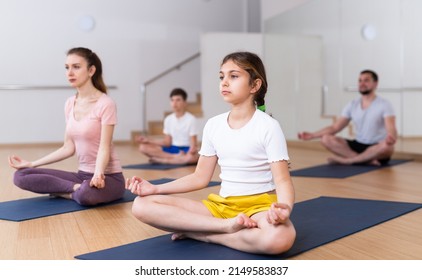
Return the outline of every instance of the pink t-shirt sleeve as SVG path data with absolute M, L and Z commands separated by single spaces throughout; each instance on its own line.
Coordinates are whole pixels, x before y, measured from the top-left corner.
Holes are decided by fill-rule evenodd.
M 117 123 L 117 110 L 115 102 L 109 97 L 105 96 L 99 100 L 101 102 L 98 107 L 95 108 L 97 109 L 95 113 L 101 120 L 101 124 L 104 125 L 116 125 Z

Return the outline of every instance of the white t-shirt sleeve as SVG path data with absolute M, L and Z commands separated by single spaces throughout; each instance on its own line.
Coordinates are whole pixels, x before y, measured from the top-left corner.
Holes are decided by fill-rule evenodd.
M 163 124 L 163 132 L 164 134 L 169 135 L 171 134 L 170 130 L 171 124 L 170 126 L 171 118 L 170 120 L 171 116 L 170 114 L 169 116 L 165 117 Z
M 189 132 L 189 136 L 194 136 L 198 135 L 197 122 L 196 117 L 192 115 L 191 119 L 190 120 Z
M 342 116 L 350 120 L 352 117 L 352 110 L 353 102 L 355 101 L 353 101 L 349 102 L 342 110 L 341 115 Z
M 208 120 L 204 127 L 203 132 L 201 148 L 200 149 L 199 154 L 205 156 L 212 156 L 216 155 L 216 151 L 212 142 L 211 137 L 211 132 L 213 125 L 212 121 L 210 120 Z
M 384 105 L 383 103 L 384 108 L 384 112 L 383 116 L 384 118 L 386 117 L 395 116 L 395 114 L 392 104 L 386 100 L 384 100 Z
M 277 121 L 273 121 L 269 123 L 270 128 L 266 130 L 266 134 L 264 138 L 265 143 L 264 143 L 269 163 L 284 160 L 289 160 L 288 151 L 285 137 L 283 133 L 279 123 Z

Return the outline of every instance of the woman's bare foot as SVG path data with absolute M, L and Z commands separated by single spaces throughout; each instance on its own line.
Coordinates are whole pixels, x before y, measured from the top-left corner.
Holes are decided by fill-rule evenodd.
M 74 191 L 78 190 L 81 186 L 81 184 L 75 184 L 73 188 L 73 192 Z
M 50 193 L 49 195 L 53 197 L 58 197 L 66 199 L 72 199 L 71 194 L 69 193 Z

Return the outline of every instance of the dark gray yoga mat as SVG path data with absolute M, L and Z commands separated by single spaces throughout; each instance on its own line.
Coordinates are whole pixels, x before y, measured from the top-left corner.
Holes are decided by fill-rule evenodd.
M 398 159 L 390 160 L 387 164 L 379 166 L 363 165 L 347 165 L 327 164 L 319 165 L 307 168 L 300 169 L 291 171 L 290 174 L 291 176 L 302 177 L 328 178 L 345 178 L 361 174 L 368 172 L 385 168 L 408 162 L 411 160 Z
M 418 209 L 422 207 L 422 204 L 401 202 L 327 197 L 321 197 L 296 203 L 291 218 L 297 232 L 297 236 L 293 247 L 288 251 L 279 255 L 264 255 L 247 253 L 231 249 L 227 247 L 198 241 L 190 239 L 171 241 L 169 234 L 99 251 L 76 256 L 77 259 L 90 260 L 258 260 L 285 259 L 307 251 L 317 247 L 376 225 Z
M 109 203 L 100 204 L 95 206 L 82 206 L 72 200 L 47 196 L 49 195 L 31 198 L 0 202 L 0 220 L 21 221 L 55 215 L 105 206 L 133 201 L 136 196 L 127 190 L 122 198 Z M 160 184 L 175 180 L 170 178 L 163 178 L 155 180 L 150 180 L 151 183 Z M 222 184 L 216 181 L 211 181 L 208 186 L 214 186 Z

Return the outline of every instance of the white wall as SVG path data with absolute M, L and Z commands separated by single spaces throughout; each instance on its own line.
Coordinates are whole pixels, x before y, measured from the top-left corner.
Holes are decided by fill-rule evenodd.
M 301 5 L 312 0 L 261 0 L 261 17 L 263 21 L 264 21 L 270 18 L 278 15 Z
M 267 112 L 279 121 L 287 140 L 296 140 L 298 131 L 311 131 L 316 128 L 328 125 L 332 122 L 332 118 L 325 118 L 323 115 L 322 98 L 323 69 L 322 46 L 322 39 L 317 36 L 291 35 L 279 34 L 266 34 L 264 37 L 264 61 L 266 65 L 267 77 L 269 86 L 266 98 Z
M 0 0 L 0 31 L 1 39 L 0 64 L 0 86 L 12 84 L 27 85 L 67 85 L 64 69 L 65 53 L 70 47 L 83 46 L 93 49 L 102 59 L 106 84 L 118 87 L 109 94 L 117 102 L 119 122 L 115 132 L 115 140 L 129 140 L 131 130 L 139 130 L 143 128 L 142 103 L 140 88 L 144 82 L 184 59 L 198 52 L 200 48 L 200 35 L 205 32 L 242 32 L 247 29 L 245 25 L 245 5 L 248 3 L 243 0 L 215 0 L 211 1 L 193 0 L 89 0 L 60 1 L 54 0 Z M 75 92 L 71 90 L 45 90 L 23 91 L 0 90 L 0 144 L 11 143 L 59 142 L 63 140 L 64 124 L 63 112 L 64 100 Z M 165 92 L 166 99 L 162 101 L 168 104 L 168 89 L 173 87 L 173 81 L 180 77 L 180 85 L 186 85 L 191 96 L 200 89 L 199 75 L 180 76 L 176 73 L 176 78 L 170 78 L 161 86 L 153 85 L 148 93 Z M 89 33 L 78 28 L 78 19 L 84 15 L 92 15 L 95 19 L 95 28 Z M 198 62 L 193 72 L 198 72 Z M 184 81 L 190 78 L 188 84 Z
M 421 126 L 414 124 L 422 112 L 417 105 L 422 103 L 422 93 L 411 89 L 420 85 L 422 39 L 420 35 L 422 26 L 420 14 L 422 2 L 418 0 L 323 0 L 260 0 L 262 6 L 257 10 L 255 0 L 176 0 L 89 0 L 60 1 L 52 0 L 0 0 L 0 33 L 2 40 L 0 55 L 0 86 L 10 84 L 35 85 L 67 85 L 63 67 L 66 51 L 71 47 L 86 46 L 97 52 L 103 61 L 106 83 L 118 87 L 109 93 L 117 101 L 119 122 L 115 135 L 115 140 L 129 140 L 131 130 L 143 129 L 142 99 L 140 89 L 142 83 L 200 50 L 200 36 L 209 32 L 242 32 L 260 29 L 250 26 L 254 9 L 260 12 L 263 21 L 271 20 L 282 12 L 284 32 L 317 35 L 324 39 L 324 82 L 329 86 L 330 102 L 326 105 L 327 113 L 336 114 L 340 106 L 354 95 L 343 91 L 344 86 L 354 85 L 357 77 L 355 71 L 361 67 L 360 62 L 368 61 L 371 67 L 377 66 L 382 81 L 392 85 L 398 81 L 398 86 L 408 88 L 398 96 L 394 93 L 388 93 L 399 109 L 406 108 L 400 117 L 414 122 L 398 120 L 403 124 L 401 128 L 407 135 L 421 135 Z M 11 143 L 62 142 L 64 128 L 63 101 L 75 91 L 71 90 L 37 91 L 14 91 L 0 90 L 0 125 L 3 131 L 0 135 L 0 144 Z M 204 73 L 199 74 L 200 61 L 194 61 L 186 70 L 174 73 L 158 84 L 150 85 L 147 94 L 163 96 L 156 99 L 159 105 L 168 106 L 168 91 L 177 84 L 186 87 L 192 99 L 197 91 L 211 90 L 200 83 Z M 379 33 L 379 41 L 363 42 L 360 37 L 360 26 L 369 21 L 376 23 Z M 83 15 L 92 15 L 96 21 L 95 29 L 89 33 L 78 29 L 78 19 Z M 218 73 L 219 62 L 223 54 L 219 55 L 210 74 Z M 232 36 L 225 44 L 231 45 L 236 37 Z M 218 90 L 218 84 L 213 81 L 211 86 Z M 354 49 L 354 39 L 361 40 Z M 364 56 L 352 59 L 360 53 Z M 242 43 L 243 48 L 251 45 Z

